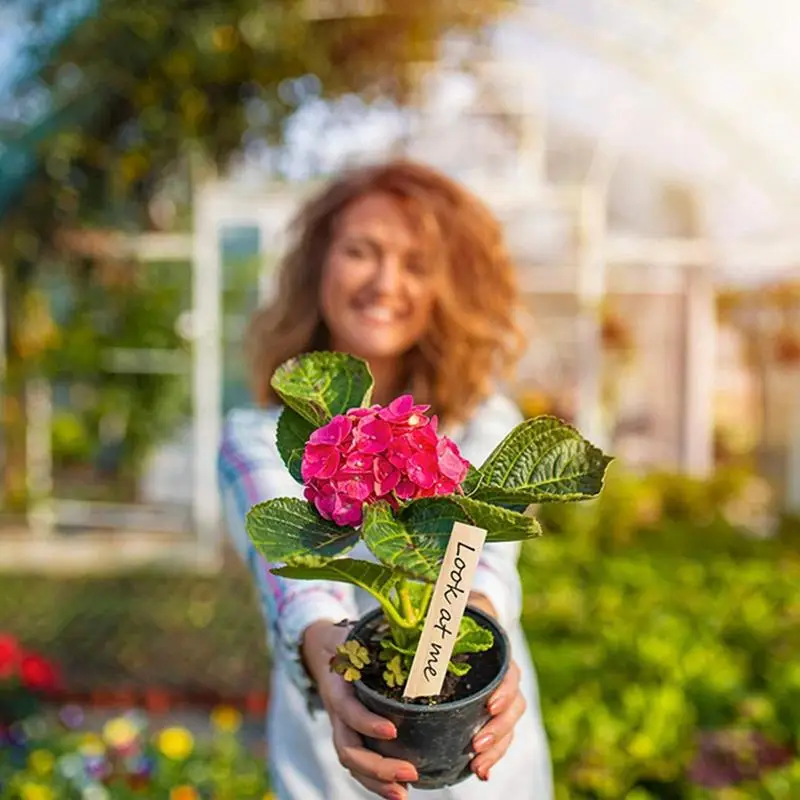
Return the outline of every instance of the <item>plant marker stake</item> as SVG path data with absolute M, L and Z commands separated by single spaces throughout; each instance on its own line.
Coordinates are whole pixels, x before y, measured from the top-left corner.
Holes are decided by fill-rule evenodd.
M 418 646 L 405 687 L 403 696 L 407 698 L 436 696 L 440 694 L 473 581 L 486 536 L 486 530 L 455 521 L 441 569 L 436 582 Z

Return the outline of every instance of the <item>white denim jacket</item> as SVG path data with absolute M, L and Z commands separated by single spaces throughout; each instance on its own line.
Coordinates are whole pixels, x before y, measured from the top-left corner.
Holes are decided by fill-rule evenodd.
M 253 504 L 280 496 L 302 497 L 302 490 L 285 468 L 275 445 L 276 427 L 280 409 L 234 409 L 226 419 L 218 461 L 220 485 L 227 530 L 254 578 L 267 628 L 267 642 L 274 662 L 267 729 L 270 774 L 278 800 L 363 800 L 376 797 L 361 787 L 339 763 L 333 746 L 330 723 L 325 712 L 315 706 L 312 688 L 300 661 L 299 642 L 305 627 L 320 619 L 356 619 L 377 605 L 370 595 L 350 585 L 326 581 L 294 581 L 270 574 L 269 566 L 253 547 L 244 528 L 244 516 Z M 491 770 L 489 782 L 482 783 L 473 777 L 454 787 L 433 791 L 410 791 L 410 797 L 431 800 L 492 800 L 503 797 L 519 800 L 551 800 L 553 792 L 549 752 L 541 718 L 535 672 L 520 624 L 521 588 L 517 568 L 519 543 L 493 543 L 485 545 L 472 588 L 490 598 L 500 622 L 510 637 L 513 657 L 522 670 L 522 690 L 529 707 L 516 727 L 514 741 L 504 758 Z M 517 407 L 505 397 L 494 394 L 475 413 L 469 423 L 446 432 L 457 443 L 464 457 L 478 466 L 510 430 L 522 420 Z M 361 543 L 350 554 L 355 558 L 375 560 Z

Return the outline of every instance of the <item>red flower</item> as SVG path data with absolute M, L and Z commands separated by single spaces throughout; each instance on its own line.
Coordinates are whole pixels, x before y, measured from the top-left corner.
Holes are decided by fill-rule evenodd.
M 58 688 L 60 682 L 57 670 L 51 663 L 36 653 L 28 653 L 22 656 L 20 668 L 23 683 L 26 688 L 35 692 L 49 692 Z
M 0 680 L 5 680 L 15 675 L 20 664 L 22 652 L 16 639 L 10 635 L 4 634 L 0 636 Z

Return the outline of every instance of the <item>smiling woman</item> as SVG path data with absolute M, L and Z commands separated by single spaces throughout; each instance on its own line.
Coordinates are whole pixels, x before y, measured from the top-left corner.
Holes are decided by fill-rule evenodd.
M 331 344 L 335 349 L 353 353 L 370 360 L 373 367 L 386 358 L 396 360 L 396 353 L 409 351 L 425 335 L 436 295 L 443 276 L 420 251 L 419 242 L 408 225 L 407 215 L 397 199 L 386 193 L 374 193 L 357 200 L 344 210 L 335 227 L 321 285 L 320 311 L 328 323 Z
M 309 350 L 339 349 L 367 360 L 376 379 L 376 401 L 389 400 L 408 388 L 419 402 L 431 404 L 442 418 L 450 422 L 464 421 L 491 390 L 491 382 L 515 365 L 524 344 L 516 323 L 516 274 L 505 247 L 500 225 L 485 205 L 454 181 L 423 165 L 401 161 L 357 170 L 332 183 L 300 211 L 292 226 L 293 240 L 280 272 L 277 299 L 255 316 L 247 337 L 256 397 L 263 405 L 277 401 L 269 383 L 274 370 L 290 357 Z
M 249 508 L 274 498 L 303 498 L 297 462 L 284 465 L 280 443 L 298 433 L 281 415 L 281 402 L 270 384 L 280 364 L 311 351 L 334 351 L 358 357 L 364 366 L 347 383 L 348 396 L 374 379 L 373 403 L 407 402 L 409 407 L 391 406 L 397 414 L 427 405 L 466 462 L 480 465 L 522 419 L 517 407 L 497 392 L 495 383 L 514 365 L 522 347 L 515 321 L 517 298 L 514 273 L 498 223 L 481 202 L 452 180 L 423 165 L 400 161 L 357 170 L 333 181 L 301 209 L 291 229 L 291 244 L 281 264 L 275 302 L 256 313 L 247 337 L 254 394 L 262 409 L 235 409 L 227 419 L 219 462 L 223 502 L 230 534 L 250 568 L 260 593 L 274 665 L 268 727 L 270 774 L 279 800 L 359 800 L 375 795 L 396 800 L 415 797 L 437 800 L 482 800 L 506 795 L 517 800 L 551 800 L 552 786 L 548 750 L 540 717 L 536 678 L 520 623 L 521 591 L 517 567 L 519 543 L 486 543 L 476 567 L 468 603 L 492 617 L 508 636 L 512 661 L 501 682 L 484 703 L 490 721 L 471 731 L 470 779 L 448 788 L 423 792 L 412 785 L 422 779 L 407 753 L 399 758 L 379 755 L 373 742 L 398 738 L 394 723 L 365 709 L 343 677 L 329 668 L 348 631 L 339 622 L 358 619 L 375 607 L 375 599 L 363 589 L 326 579 L 297 582 L 278 574 L 254 547 L 244 525 Z M 384 456 L 374 456 L 373 471 L 356 481 L 329 472 L 330 465 L 306 466 L 306 499 L 316 499 L 323 512 L 357 525 L 363 511 L 364 491 L 404 493 L 424 489 L 430 475 L 406 475 L 413 486 L 385 487 Z M 374 556 L 360 541 L 351 552 L 352 558 L 374 561 Z M 446 461 L 440 465 L 461 481 L 463 469 Z M 387 443 L 375 441 L 373 450 L 383 452 Z M 317 377 L 322 391 L 329 379 Z

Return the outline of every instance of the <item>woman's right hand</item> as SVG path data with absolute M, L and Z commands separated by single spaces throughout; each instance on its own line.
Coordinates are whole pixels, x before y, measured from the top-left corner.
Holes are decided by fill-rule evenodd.
M 333 731 L 333 743 L 341 763 L 360 784 L 377 795 L 392 800 L 407 800 L 406 783 L 415 781 L 418 777 L 415 767 L 409 762 L 384 757 L 365 748 L 360 734 L 379 739 L 391 740 L 396 737 L 396 729 L 391 722 L 372 713 L 359 702 L 352 687 L 340 676 L 330 669 L 330 660 L 336 653 L 336 647 L 346 639 L 348 630 L 329 621 L 318 621 L 310 625 L 304 632 L 302 654 L 307 670 L 315 682 L 322 702 L 330 718 Z

